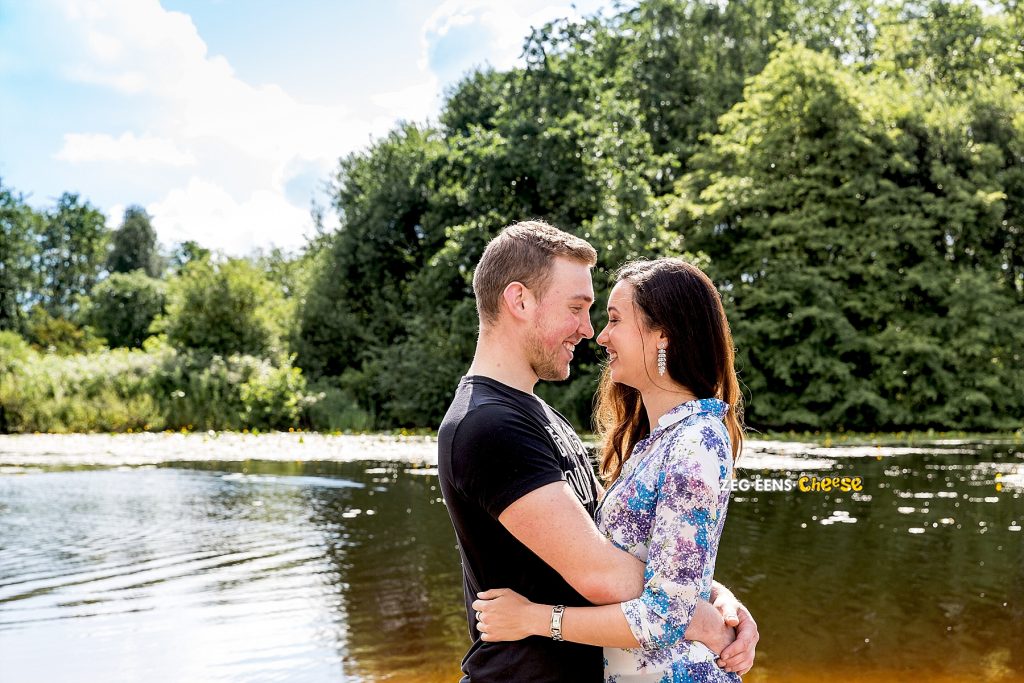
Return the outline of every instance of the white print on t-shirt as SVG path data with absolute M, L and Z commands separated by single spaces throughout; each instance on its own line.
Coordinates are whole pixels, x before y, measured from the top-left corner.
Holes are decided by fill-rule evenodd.
M 564 458 L 578 461 L 579 456 L 584 456 L 586 452 L 582 442 L 572 429 L 563 423 L 557 422 L 550 422 L 545 428 L 555 443 Z
M 582 442 L 572 429 L 560 422 L 550 422 L 545 428 L 556 445 L 562 457 L 571 461 L 573 468 L 564 472 L 565 479 L 581 502 L 586 505 L 594 501 L 592 481 L 593 474 L 588 468 L 585 448 Z

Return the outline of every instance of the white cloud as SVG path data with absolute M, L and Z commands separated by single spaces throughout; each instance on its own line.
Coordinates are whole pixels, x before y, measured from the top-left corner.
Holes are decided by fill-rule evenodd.
M 145 210 L 153 217 L 153 226 L 164 241 L 170 243 L 193 239 L 208 248 L 219 249 L 231 254 L 248 253 L 255 247 L 273 245 L 285 248 L 297 248 L 304 243 L 304 235 L 311 227 L 311 220 L 307 210 L 300 209 L 288 202 L 281 193 L 268 189 L 258 189 L 239 202 L 216 184 L 198 177 L 192 177 L 185 187 L 172 190 L 161 200 L 148 205 Z
M 87 40 L 92 53 L 99 59 L 103 61 L 110 62 L 114 61 L 121 56 L 123 49 L 123 45 L 121 41 L 107 34 L 94 30 L 87 33 Z
M 145 102 L 156 114 L 146 121 L 147 135 L 80 132 L 66 134 L 57 159 L 72 163 L 101 162 L 161 164 L 196 169 L 186 187 L 167 187 L 164 198 L 148 206 L 161 240 L 195 239 L 206 246 L 235 250 L 273 241 L 280 246 L 301 244 L 309 224 L 308 199 L 299 207 L 287 201 L 286 187 L 296 170 L 314 163 L 329 169 L 345 154 L 365 144 L 374 125 L 383 133 L 389 127 L 381 118 L 361 118 L 341 104 L 310 104 L 297 101 L 276 84 L 254 85 L 240 79 L 224 56 L 211 55 L 189 16 L 163 9 L 157 0 L 61 0 L 74 55 L 62 72 L 73 81 L 109 88 L 131 101 Z M 378 106 L 395 109 L 399 116 L 420 116 L 423 111 L 396 97 L 381 96 Z
M 116 204 L 107 208 L 106 215 L 106 226 L 112 230 L 119 228 L 123 220 L 124 213 L 126 208 L 125 204 Z
M 485 51 L 465 55 L 461 72 L 485 62 L 497 69 L 508 69 L 518 64 L 524 42 L 533 28 L 537 28 L 554 19 L 564 18 L 579 19 L 583 14 L 578 3 L 555 4 L 547 2 L 528 1 L 512 2 L 505 0 L 445 0 L 434 12 L 424 25 L 421 38 L 422 51 L 420 61 L 421 69 L 429 66 L 431 48 L 442 42 L 456 29 L 474 26 L 476 30 L 486 35 Z
M 98 163 L 93 170 L 113 187 L 128 187 L 134 196 L 116 198 L 108 213 L 131 201 L 146 204 L 163 243 L 193 238 L 205 245 L 236 252 L 273 241 L 280 246 L 299 246 L 310 226 L 306 189 L 317 186 L 309 177 L 317 169 L 332 169 L 341 157 L 387 133 L 397 118 L 422 122 L 437 112 L 442 87 L 472 66 L 487 62 L 499 70 L 516 64 L 529 29 L 557 17 L 580 15 L 572 6 L 544 0 L 444 0 L 422 28 L 420 68 L 395 81 L 403 86 L 368 97 L 357 112 L 340 102 L 314 104 L 296 99 L 279 86 L 242 80 L 225 57 L 211 53 L 189 15 L 164 9 L 157 0 L 49 0 L 45 7 L 58 7 L 63 20 L 46 21 L 64 79 L 100 88 L 121 112 L 117 120 L 130 122 L 119 128 L 66 131 L 57 160 L 71 164 Z M 584 12 L 599 0 L 577 0 Z M 431 55 L 444 60 L 444 65 L 430 64 Z M 139 165 L 148 165 L 145 176 L 138 173 Z M 120 182 L 126 173 L 132 174 L 130 183 Z M 136 124 L 133 112 L 145 112 Z
M 65 134 L 63 148 L 56 154 L 55 159 L 75 163 L 102 161 L 139 163 L 144 164 L 163 164 L 173 166 L 187 166 L 196 164 L 196 158 L 189 152 L 179 149 L 172 140 L 148 136 L 137 137 L 130 131 L 116 138 L 106 134 Z
M 164 10 L 156 0 L 108 0 L 102 3 L 86 3 L 69 0 L 69 15 L 84 19 L 85 52 L 90 59 L 67 71 L 76 80 L 103 85 L 131 94 L 143 93 L 157 98 L 172 106 L 174 135 L 184 139 L 217 138 L 259 157 L 285 161 L 291 156 L 333 155 L 363 141 L 353 129 L 363 123 L 342 105 L 309 105 L 297 101 L 275 84 L 254 86 L 238 78 L 226 58 L 210 54 L 188 15 Z M 103 27 L 104 47 L 96 48 L 98 27 L 87 25 L 91 20 Z M 107 44 L 117 44 L 120 48 L 115 59 Z
M 371 96 L 371 101 L 389 113 L 382 119 L 375 120 L 374 133 L 379 134 L 386 131 L 395 118 L 411 121 L 423 122 L 436 112 L 440 103 L 441 89 L 440 82 L 436 75 L 431 73 L 425 80 L 403 89 L 392 92 L 381 93 Z M 379 124 L 387 122 L 384 131 L 378 131 Z

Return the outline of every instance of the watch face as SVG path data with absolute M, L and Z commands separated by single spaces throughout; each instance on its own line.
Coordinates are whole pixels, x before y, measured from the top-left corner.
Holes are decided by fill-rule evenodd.
M 561 641 L 563 640 L 561 633 L 561 622 L 565 606 L 559 605 L 552 608 L 551 623 L 550 628 L 552 640 Z

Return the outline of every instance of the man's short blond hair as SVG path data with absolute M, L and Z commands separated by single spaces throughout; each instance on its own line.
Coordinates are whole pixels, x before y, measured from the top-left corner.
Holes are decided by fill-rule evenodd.
M 591 266 L 596 264 L 598 254 L 588 242 L 542 221 L 533 220 L 516 223 L 506 227 L 489 242 L 474 273 L 473 288 L 481 324 L 488 325 L 497 321 L 501 307 L 501 297 L 509 283 L 518 282 L 533 291 L 538 298 L 542 298 L 550 279 L 555 257 L 562 257 Z

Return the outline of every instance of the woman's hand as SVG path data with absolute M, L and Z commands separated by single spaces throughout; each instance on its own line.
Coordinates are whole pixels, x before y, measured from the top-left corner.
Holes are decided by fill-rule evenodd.
M 511 589 L 495 589 L 477 593 L 478 599 L 472 603 L 472 608 L 476 611 L 477 627 L 481 634 L 481 639 L 488 642 L 510 641 L 519 640 L 532 635 L 548 635 L 550 630 L 550 617 L 552 606 L 534 604 Z
M 736 640 L 736 629 L 722 620 L 719 627 L 713 632 L 706 636 L 706 641 L 701 641 L 718 656 Z

